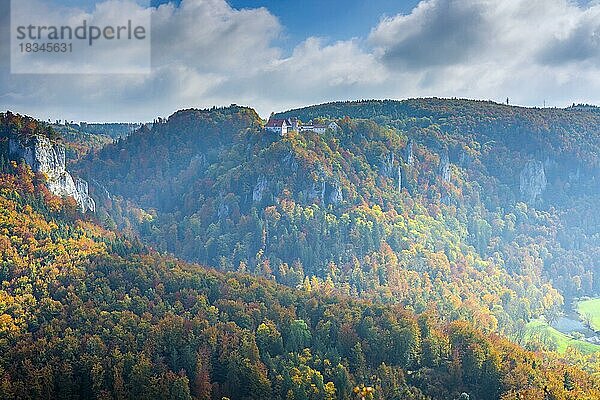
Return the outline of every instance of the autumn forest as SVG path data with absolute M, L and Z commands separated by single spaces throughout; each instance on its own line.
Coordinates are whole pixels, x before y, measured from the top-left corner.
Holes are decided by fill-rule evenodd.
M 9 111 L 0 115 L 0 399 L 179 399 L 186 400 L 287 399 L 472 400 L 600 399 L 600 353 L 594 307 L 584 307 L 600 295 L 600 220 L 596 209 L 600 199 L 600 110 L 594 107 L 524 108 L 483 101 L 429 98 L 400 101 L 335 102 L 291 110 L 270 116 L 323 124 L 334 122 L 339 129 L 275 134 L 264 129 L 266 122 L 252 108 L 237 106 L 182 110 L 148 124 L 74 124 L 45 122 Z M 564 329 L 566 321 L 582 327 Z

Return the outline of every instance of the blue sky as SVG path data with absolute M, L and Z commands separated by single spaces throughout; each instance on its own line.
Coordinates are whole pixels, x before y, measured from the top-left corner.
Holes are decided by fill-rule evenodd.
M 181 108 L 219 106 L 234 103 L 252 106 L 264 117 L 272 112 L 321 102 L 372 98 L 457 97 L 502 101 L 509 97 L 512 103 L 527 106 L 565 106 L 575 103 L 600 104 L 600 2 L 584 0 L 343 0 L 183 0 L 169 4 L 162 0 L 152 0 L 152 71 L 147 74 L 114 75 L 104 74 L 60 74 L 16 75 L 10 73 L 9 57 L 10 27 L 6 0 L 0 2 L 0 88 L 0 108 L 33 115 L 42 118 L 107 121 L 143 121 L 166 116 Z M 123 3 L 135 0 L 19 0 L 20 5 L 31 8 L 31 15 L 45 17 L 38 4 L 51 1 L 64 7 L 52 17 L 77 21 L 83 17 L 82 7 L 88 14 L 122 15 Z M 100 68 L 114 64 L 116 55 L 112 46 L 104 46 L 98 57 Z M 95 3 L 103 3 L 103 14 L 94 9 Z
M 226 0 L 233 7 L 239 9 L 250 9 L 264 7 L 279 18 L 284 26 L 284 30 L 279 40 L 281 45 L 289 49 L 309 36 L 318 36 L 331 40 L 342 40 L 354 37 L 365 37 L 383 16 L 391 16 L 401 13 L 408 13 L 418 4 L 419 0 Z M 51 0 L 63 5 L 84 8 L 90 11 L 98 0 Z M 150 4 L 154 7 L 170 2 L 179 5 L 182 0 L 139 0 L 140 3 Z
M 310 36 L 319 36 L 333 40 L 342 40 L 354 37 L 366 37 L 372 29 L 384 15 L 391 16 L 401 13 L 409 13 L 419 2 L 415 0 L 295 0 L 230 0 L 229 4 L 236 8 L 246 8 L 265 7 L 282 20 L 285 27 L 284 43 L 288 46 L 299 42 Z

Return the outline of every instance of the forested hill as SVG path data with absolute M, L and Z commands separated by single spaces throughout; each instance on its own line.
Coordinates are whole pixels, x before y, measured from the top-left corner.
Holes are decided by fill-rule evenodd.
M 526 341 L 524 325 L 541 314 L 552 320 L 562 311 L 563 298 L 597 294 L 600 288 L 597 267 L 599 250 L 596 206 L 599 200 L 591 167 L 564 161 L 570 133 L 585 127 L 589 133 L 579 133 L 592 143 L 596 140 L 593 114 L 573 111 L 574 122 L 564 118 L 564 135 L 532 110 L 476 102 L 419 100 L 428 107 L 418 117 L 381 114 L 370 119 L 345 117 L 336 120 L 341 130 L 320 135 L 309 132 L 282 137 L 262 131 L 262 121 L 252 109 L 240 107 L 181 111 L 151 128 L 146 127 L 85 158 L 78 166 L 79 173 L 97 184 L 100 220 L 135 234 L 156 248 L 224 270 L 246 272 L 308 291 L 325 287 L 352 296 L 402 304 L 418 312 L 429 311 L 446 320 L 467 319 L 487 330 L 504 332 L 518 341 Z M 556 154 L 527 151 L 548 135 L 549 143 L 563 143 Z M 537 131 L 515 127 L 536 125 L 528 113 L 540 117 Z M 446 107 L 445 117 L 437 116 Z
M 600 288 L 597 274 L 598 234 L 600 230 L 600 221 L 595 210 L 600 198 L 600 115 L 596 106 L 576 105 L 565 109 L 517 107 L 485 101 L 430 98 L 426 99 L 343 102 L 318 105 L 285 112 L 278 116 L 296 116 L 305 121 L 315 118 L 367 118 L 381 125 L 401 131 L 416 142 L 439 153 L 448 152 L 448 158 L 454 172 L 453 182 L 464 180 L 475 186 L 483 207 L 492 214 L 518 215 L 523 206 L 535 210 L 536 217 L 525 220 L 512 254 L 528 252 L 550 280 L 567 297 L 598 294 Z M 486 230 L 490 232 L 485 253 L 491 254 L 498 244 L 510 239 L 505 235 L 498 235 L 499 226 L 488 213 Z M 481 230 L 472 226 L 468 233 L 473 234 Z M 523 258 L 517 257 L 516 263 L 523 265 Z M 531 246 L 538 246 L 538 251 L 530 252 Z M 460 199 L 456 205 L 465 205 Z
M 304 122 L 317 118 L 328 118 L 339 119 L 344 117 L 370 119 L 383 124 L 391 123 L 409 129 L 414 125 L 421 128 L 435 124 L 440 131 L 449 136 L 455 141 L 475 140 L 481 144 L 491 140 L 497 141 L 511 150 L 547 156 L 564 156 L 583 161 L 582 165 L 596 168 L 600 163 L 600 115 L 595 107 L 579 105 L 564 109 L 556 108 L 533 108 L 519 107 L 487 101 L 432 98 L 421 98 L 401 101 L 389 100 L 371 100 L 329 103 L 291 110 L 275 115 L 279 117 L 297 117 Z
M 333 294 L 333 288 L 291 289 L 246 274 L 220 273 L 159 255 L 137 242 L 82 218 L 71 200 L 54 197 L 45 186 L 43 176 L 34 175 L 25 163 L 13 161 L 0 169 L 0 399 L 113 399 L 218 400 L 226 398 L 245 400 L 298 399 L 351 400 L 364 391 L 366 399 L 394 400 L 461 399 L 554 399 L 577 400 L 599 398 L 598 382 L 589 374 L 558 359 L 556 355 L 524 350 L 495 335 L 485 335 L 464 321 L 440 325 L 433 314 L 416 315 L 396 305 L 382 305 Z

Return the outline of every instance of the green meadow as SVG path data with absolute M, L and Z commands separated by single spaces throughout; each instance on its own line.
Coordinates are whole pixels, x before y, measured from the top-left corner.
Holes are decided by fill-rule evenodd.
M 541 319 L 532 320 L 527 326 L 526 335 L 526 341 L 530 341 L 534 337 L 542 338 L 542 340 L 547 346 L 550 342 L 556 346 L 556 351 L 563 354 L 569 346 L 574 347 L 584 353 L 590 353 L 600 351 L 600 345 L 593 344 L 582 340 L 576 339 L 565 334 L 552 327 L 545 321 Z
M 578 302 L 577 306 L 577 310 L 582 320 L 585 324 L 589 321 L 591 328 L 596 331 L 600 331 L 600 298 L 595 298 L 593 299 L 585 300 Z

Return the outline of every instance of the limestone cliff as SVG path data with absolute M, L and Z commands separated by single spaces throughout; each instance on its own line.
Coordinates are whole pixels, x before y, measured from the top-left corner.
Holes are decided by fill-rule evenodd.
M 254 187 L 252 197 L 253 202 L 257 203 L 262 201 L 269 187 L 269 183 L 266 177 L 262 176 L 260 176 L 257 181 L 256 185 Z
M 439 174 L 444 181 L 449 182 L 451 177 L 450 163 L 448 150 L 446 148 L 442 153 L 440 157 L 439 168 Z
M 541 197 L 547 186 L 547 180 L 544 165 L 541 161 L 531 160 L 525 166 L 521 172 L 520 177 L 520 192 L 523 199 L 528 203 L 534 205 L 541 202 Z
M 404 156 L 406 164 L 411 165 L 413 164 L 414 158 L 414 154 L 413 149 L 414 143 L 413 139 L 408 139 L 407 145 L 406 146 L 404 150 Z
M 9 153 L 10 157 L 17 160 L 22 159 L 29 165 L 34 172 L 42 172 L 47 178 L 47 187 L 54 194 L 62 197 L 69 196 L 75 199 L 83 212 L 91 211 L 95 213 L 95 201 L 89 196 L 88 189 L 88 183 L 80 178 L 74 179 L 70 173 L 66 170 L 66 162 L 65 149 L 63 145 L 52 143 L 47 137 L 37 135 L 28 138 L 16 137 L 9 138 Z

